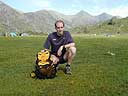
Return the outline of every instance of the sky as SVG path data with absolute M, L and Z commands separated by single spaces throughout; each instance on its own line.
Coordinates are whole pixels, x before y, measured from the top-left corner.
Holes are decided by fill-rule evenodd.
M 77 13 L 82 10 L 89 13 L 91 15 L 95 16 L 105 12 L 106 13 L 110 14 L 111 15 L 116 16 L 127 17 L 128 15 L 128 0 L 0 0 L 12 7 L 18 10 L 26 13 L 27 12 L 33 12 L 41 10 L 52 10 L 62 13 L 66 15 L 73 15 Z

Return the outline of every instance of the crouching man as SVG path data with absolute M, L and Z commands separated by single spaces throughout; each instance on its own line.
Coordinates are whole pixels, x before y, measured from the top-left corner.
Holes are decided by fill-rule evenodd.
M 51 51 L 51 55 L 53 62 L 54 65 L 55 63 L 57 67 L 59 63 L 60 64 L 66 63 L 65 69 L 65 73 L 71 75 L 71 66 L 70 68 L 73 59 L 76 54 L 76 49 L 75 44 L 73 40 L 73 39 L 68 31 L 64 31 L 64 27 L 65 25 L 63 21 L 62 20 L 58 20 L 55 22 L 55 26 L 56 32 L 54 32 L 48 35 L 48 36 L 44 44 L 44 48 L 52 50 Z

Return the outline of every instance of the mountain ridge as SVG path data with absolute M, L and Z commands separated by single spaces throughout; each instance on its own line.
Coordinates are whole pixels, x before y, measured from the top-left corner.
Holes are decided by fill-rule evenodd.
M 92 24 L 94 24 L 108 20 L 114 17 L 106 13 L 95 16 L 93 16 L 90 14 L 82 10 L 74 15 L 66 15 L 62 13 L 56 12 L 58 11 L 48 10 L 41 10 L 33 12 L 24 13 L 19 11 L 18 9 L 18 11 L 10 6 L 5 4 L 1 1 L 0 2 L 0 31 L 4 31 L 8 32 L 15 31 L 20 33 L 25 32 L 41 33 L 45 33 L 53 31 L 54 27 L 54 22 L 59 19 L 60 19 L 64 20 L 66 27 L 66 29 L 69 29 L 73 27 L 80 26 L 84 26 Z M 100 19 L 101 18 L 103 19 Z

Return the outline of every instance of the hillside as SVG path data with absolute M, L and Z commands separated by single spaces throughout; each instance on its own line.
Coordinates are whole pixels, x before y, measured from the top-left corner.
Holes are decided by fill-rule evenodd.
M 0 24 L 1 28 L 0 26 L 0 32 L 3 31 L 7 32 L 16 31 L 22 31 L 22 32 L 27 30 L 30 29 L 31 29 L 30 26 L 26 20 L 25 17 L 24 13 L 22 13 L 16 10 L 5 4 L 1 2 L 0 3 Z
M 113 17 L 112 19 L 105 21 L 105 22 L 90 26 L 89 24 L 89 26 L 85 26 L 77 27 L 74 28 L 70 31 L 77 33 L 83 33 L 98 34 L 124 34 L 128 33 L 128 23 L 127 25 L 128 21 L 128 17 L 126 18 L 124 18 L 120 19 L 122 18 Z

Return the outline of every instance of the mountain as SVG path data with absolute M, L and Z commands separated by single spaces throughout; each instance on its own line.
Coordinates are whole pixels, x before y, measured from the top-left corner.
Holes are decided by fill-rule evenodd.
M 6 4 L 0 1 L 0 32 L 10 32 L 15 31 L 19 33 L 24 32 L 30 32 L 35 34 L 38 33 L 47 33 L 52 31 L 56 31 L 54 29 L 54 22 L 59 19 L 60 19 L 64 20 L 66 29 L 69 29 L 73 27 L 82 26 L 93 24 L 99 23 L 99 22 L 107 20 L 112 18 L 112 16 L 108 14 L 104 13 L 98 16 L 93 16 L 84 11 L 83 10 L 74 15 L 65 15 L 61 13 L 55 11 L 49 10 L 41 10 L 34 12 L 32 12 L 24 13 L 13 8 L 12 8 Z
M 97 21 L 95 17 L 82 10 L 82 11 L 79 12 L 75 15 L 74 16 L 72 19 L 72 26 L 81 26 L 82 24 L 82 26 L 90 24 L 95 24 Z
M 29 23 L 30 24 L 31 24 L 35 31 L 41 33 L 39 32 L 44 32 L 45 33 L 46 32 L 53 31 L 54 27 L 54 24 L 57 19 L 61 19 L 65 21 L 66 27 L 67 29 L 70 28 L 70 24 L 71 25 L 69 20 L 68 20 L 67 16 L 64 15 L 60 13 L 53 11 L 49 10 L 51 11 L 47 10 L 42 10 L 38 11 L 29 13 L 25 13 L 26 19 Z
M 105 21 L 111 19 L 113 16 L 106 13 L 103 13 L 95 17 L 99 20 L 97 21 Z
M 25 30 L 29 29 L 29 25 L 26 21 L 24 13 L 18 11 L 5 4 L 2 2 L 0 2 L 0 26 L 3 26 L 1 27 L 5 30 L 4 31 L 8 32 L 13 31 L 27 31 Z

